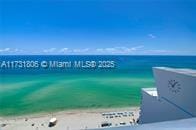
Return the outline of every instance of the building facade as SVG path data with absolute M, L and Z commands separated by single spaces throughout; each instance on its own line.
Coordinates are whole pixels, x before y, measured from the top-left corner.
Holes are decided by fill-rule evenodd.
M 155 81 L 156 88 L 146 88 L 141 90 L 142 96 L 141 106 L 140 109 L 141 109 L 140 114 L 139 123 L 143 124 L 146 123 L 150 123 L 166 121 L 172 120 L 183 119 L 189 118 L 196 117 L 196 70 L 186 69 L 176 69 L 164 67 L 154 67 L 153 70 Z

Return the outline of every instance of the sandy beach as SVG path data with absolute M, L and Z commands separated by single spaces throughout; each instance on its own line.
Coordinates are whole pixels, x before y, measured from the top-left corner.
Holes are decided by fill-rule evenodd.
M 137 107 L 132 107 L 130 108 L 120 108 L 100 109 L 80 110 L 70 110 L 47 114 L 28 115 L 15 117 L 0 117 L 0 126 L 1 130 L 76 130 L 87 129 L 100 128 L 102 123 L 105 122 L 111 123 L 110 127 L 114 127 L 122 125 L 132 125 L 134 124 L 129 122 L 133 122 L 133 119 L 137 120 L 137 119 L 139 115 L 139 108 Z M 54 117 L 57 118 L 57 123 L 55 126 L 51 127 L 48 126 L 49 122 L 49 120 Z M 120 114 L 122 115 L 117 115 Z

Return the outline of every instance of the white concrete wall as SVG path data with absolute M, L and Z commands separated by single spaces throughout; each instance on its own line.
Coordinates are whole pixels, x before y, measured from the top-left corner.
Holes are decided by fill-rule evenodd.
M 149 123 L 165 121 L 180 119 L 186 118 L 190 118 L 190 115 L 189 115 L 176 107 L 169 103 L 163 99 L 158 99 L 158 97 L 149 95 L 149 94 L 142 90 L 142 98 L 141 105 L 140 110 L 141 108 L 140 117 L 139 119 L 141 124 L 145 123 Z
M 163 69 L 153 68 L 154 75 L 157 89 L 159 97 L 163 97 L 167 99 L 172 103 L 173 103 L 182 109 L 194 116 L 196 116 L 196 75 L 195 77 L 190 75 L 182 74 L 181 74 L 174 72 L 168 71 Z M 180 86 L 181 89 L 177 93 L 171 92 L 170 88 L 168 86 L 168 81 L 170 80 L 175 80 L 179 82 Z

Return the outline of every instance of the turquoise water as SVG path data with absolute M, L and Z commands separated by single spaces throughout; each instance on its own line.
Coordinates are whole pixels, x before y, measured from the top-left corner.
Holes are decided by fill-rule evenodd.
M 154 87 L 154 82 L 152 72 L 152 66 L 162 66 L 179 67 L 196 69 L 196 57 L 158 56 L 1 56 L 1 60 L 7 60 L 28 59 L 33 60 L 37 59 L 42 60 L 49 60 L 53 59 L 60 60 L 65 60 L 69 59 L 74 60 L 114 60 L 116 63 L 116 68 L 112 69 L 105 69 L 97 70 L 93 69 L 81 70 L 72 69 L 68 70 L 57 69 L 53 70 L 44 69 L 42 70 L 31 69 L 29 70 L 25 69 L 21 70 L 17 69 L 1 69 L 0 88 L 0 116 L 9 116 L 29 114 L 35 113 L 50 112 L 65 110 L 76 109 L 112 108 L 117 107 L 124 107 L 139 106 L 140 102 L 140 91 L 142 87 Z

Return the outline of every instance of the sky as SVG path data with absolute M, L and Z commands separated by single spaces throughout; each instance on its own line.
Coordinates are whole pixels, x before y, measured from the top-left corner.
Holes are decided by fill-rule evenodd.
M 41 54 L 45 55 L 58 54 L 79 54 L 84 55 L 88 54 L 97 55 L 165 55 L 196 55 L 196 0 L 0 0 L 0 55 L 5 55 L 10 54 L 14 55 L 21 54 Z

